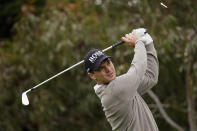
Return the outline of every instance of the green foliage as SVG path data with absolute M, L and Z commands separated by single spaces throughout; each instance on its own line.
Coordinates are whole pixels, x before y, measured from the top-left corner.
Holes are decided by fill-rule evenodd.
M 7 37 L 9 37 L 12 31 L 12 27 L 14 23 L 15 23 L 17 19 L 17 15 L 19 14 L 21 5 L 23 0 L 19 0 L 14 2 L 8 1 L 1 1 L 1 5 L 0 20 L 1 29 L 0 30 L 0 38 Z
M 42 10 L 42 13 L 29 12 L 20 19 L 14 26 L 16 33 L 10 41 L 3 41 L 4 45 L 0 45 L 0 66 L 1 70 L 0 81 L 0 110 L 2 114 L 0 117 L 0 130 L 10 131 L 19 130 L 34 130 L 51 131 L 55 130 L 74 131 L 107 131 L 111 129 L 105 118 L 99 99 L 96 96 L 92 87 L 95 83 L 89 79 L 82 65 L 71 70 L 35 90 L 28 94 L 30 102 L 30 106 L 24 107 L 21 103 L 21 93 L 70 66 L 80 61 L 89 49 L 94 48 L 104 49 L 120 39 L 124 34 L 129 32 L 134 28 L 143 27 L 147 28 L 153 38 L 158 54 L 160 65 L 160 73 L 158 85 L 153 89 L 160 99 L 162 103 L 170 105 L 165 108 L 171 118 L 186 129 L 188 129 L 186 91 L 186 72 L 189 62 L 195 61 L 192 67 L 193 71 L 191 75 L 193 79 L 193 92 L 196 101 L 196 91 L 197 65 L 195 56 L 197 55 L 197 47 L 196 26 L 194 21 L 196 21 L 196 8 L 191 1 L 186 1 L 182 2 L 176 1 L 169 1 L 167 4 L 170 9 L 166 9 L 159 5 L 159 2 L 155 0 L 131 1 L 126 0 L 118 1 L 102 1 L 102 3 L 96 2 L 92 0 L 88 1 L 84 0 L 66 0 L 52 1 L 46 2 L 46 8 L 41 8 L 45 3 L 45 1 L 33 1 L 37 11 Z M 117 74 L 121 74 L 127 71 L 131 61 L 133 53 L 126 44 L 114 50 L 108 51 L 107 54 L 112 56 L 112 60 L 116 66 Z M 161 131 L 174 131 L 164 120 L 158 111 L 158 109 L 153 107 L 152 110 Z M 146 94 L 144 97 L 149 104 L 153 103 Z M 187 18 L 189 12 L 192 16 Z M 188 8 L 188 12 L 184 11 Z
M 44 8 L 46 0 L 21 0 L 13 1 L 9 0 L 5 1 L 1 0 L 0 6 L 1 10 L 0 15 L 0 26 L 1 24 L 0 31 L 0 39 L 7 39 L 11 37 L 11 36 L 15 34 L 15 30 L 13 29 L 13 25 L 18 21 L 19 21 L 22 16 L 25 15 L 30 12 L 39 15 L 41 13 Z

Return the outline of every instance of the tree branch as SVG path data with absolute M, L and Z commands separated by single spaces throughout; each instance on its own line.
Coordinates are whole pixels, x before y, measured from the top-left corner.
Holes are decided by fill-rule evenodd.
M 179 131 L 184 131 L 184 129 L 171 119 L 166 112 L 163 107 L 159 99 L 154 93 L 154 92 L 150 90 L 146 93 L 148 93 L 150 97 L 154 100 L 160 112 L 163 117 L 167 122 L 169 124 L 173 127 L 177 129 Z

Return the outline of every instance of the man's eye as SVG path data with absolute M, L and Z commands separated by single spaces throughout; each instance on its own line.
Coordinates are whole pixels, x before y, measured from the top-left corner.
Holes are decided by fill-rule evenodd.
M 100 72 L 101 71 L 101 67 L 100 67 L 96 70 L 94 71 Z
M 97 71 L 102 71 L 104 68 L 103 67 L 99 67 Z
M 100 68 L 99 68 L 96 70 L 94 71 L 100 72 Z
M 100 67 L 99 69 L 100 71 L 103 70 L 103 67 Z

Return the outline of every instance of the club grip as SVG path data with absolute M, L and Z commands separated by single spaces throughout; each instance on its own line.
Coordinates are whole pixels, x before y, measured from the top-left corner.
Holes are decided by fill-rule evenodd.
M 114 48 L 126 42 L 122 41 L 119 41 L 121 42 L 118 42 L 112 45 L 112 48 Z

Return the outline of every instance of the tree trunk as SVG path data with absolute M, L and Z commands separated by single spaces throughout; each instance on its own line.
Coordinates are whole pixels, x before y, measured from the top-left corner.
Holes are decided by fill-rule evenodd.
M 195 118 L 197 114 L 196 115 L 195 108 L 195 100 L 193 90 L 193 86 L 192 88 L 193 84 L 192 73 L 193 73 L 192 66 L 193 68 L 193 63 L 194 62 L 190 61 L 187 68 L 186 77 L 186 92 L 187 102 L 188 106 L 187 104 L 188 110 L 188 116 L 190 128 L 190 131 L 197 131 L 197 123 L 196 118 Z

